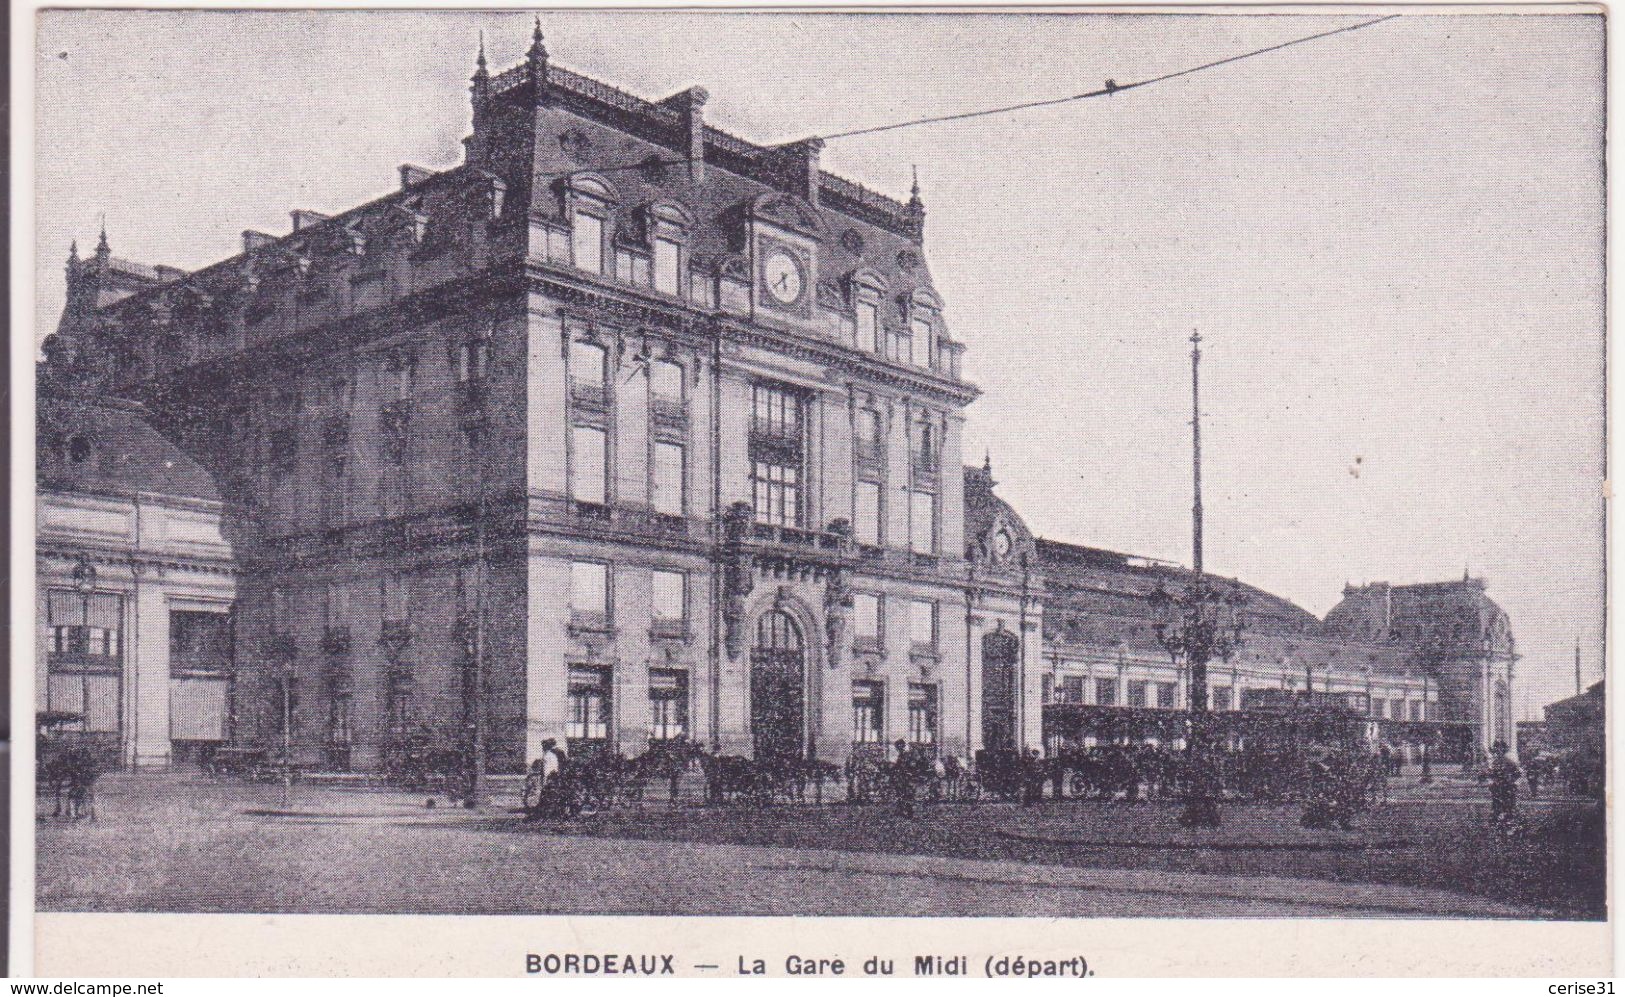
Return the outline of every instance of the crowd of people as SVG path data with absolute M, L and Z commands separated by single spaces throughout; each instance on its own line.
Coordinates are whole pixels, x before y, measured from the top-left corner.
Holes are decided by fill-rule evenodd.
M 979 752 L 974 761 L 939 754 L 924 746 L 898 740 L 886 750 L 855 755 L 845 768 L 848 801 L 890 804 L 903 816 L 916 816 L 920 803 L 997 797 L 1031 806 L 1048 799 L 1085 799 L 1129 803 L 1182 798 L 1190 792 L 1194 769 L 1187 753 L 1172 746 L 1146 743 L 1067 748 L 1045 755 L 1036 749 Z M 1399 771 L 1397 753 L 1354 745 L 1260 746 L 1215 750 L 1205 770 L 1220 798 L 1227 801 L 1302 805 L 1301 824 L 1312 829 L 1351 828 L 1361 815 L 1386 798 L 1388 782 Z M 572 762 L 565 746 L 550 738 L 524 778 L 524 808 L 530 819 L 569 816 L 578 810 L 583 784 L 599 768 L 622 780 L 634 773 L 644 782 L 652 773 L 668 780 L 671 799 L 676 800 L 680 776 L 692 764 L 706 772 L 708 802 L 720 802 L 711 785 L 720 758 L 686 742 L 665 746 L 616 767 Z M 1532 798 L 1560 771 L 1550 759 L 1532 758 L 1526 771 L 1513 760 L 1505 744 L 1497 743 L 1482 774 L 1489 787 L 1492 819 L 1504 821 L 1517 811 L 1519 781 L 1527 780 Z M 738 760 L 760 768 L 767 763 Z

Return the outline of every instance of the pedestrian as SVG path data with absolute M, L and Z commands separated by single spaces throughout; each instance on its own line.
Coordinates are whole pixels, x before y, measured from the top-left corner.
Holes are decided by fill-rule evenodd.
M 524 781 L 522 795 L 522 805 L 526 821 L 534 821 L 540 817 L 540 808 L 546 776 L 546 762 L 540 757 L 531 762 Z
M 890 779 L 892 791 L 897 803 L 899 813 L 907 817 L 912 817 L 914 813 L 914 793 L 915 761 L 906 741 L 900 739 L 895 742 L 896 757 L 890 768 Z
M 539 761 L 541 765 L 541 786 L 538 799 L 538 816 L 555 816 L 561 810 L 560 801 L 564 755 L 559 749 L 554 738 L 546 738 L 542 743 L 542 755 Z
M 1033 805 L 1042 802 L 1044 778 L 1043 763 L 1037 748 L 1028 748 L 1024 756 L 1020 771 L 1023 784 L 1023 805 Z
M 1491 816 L 1494 821 L 1510 820 L 1516 811 L 1517 801 L 1517 783 L 1523 776 L 1522 769 L 1510 758 L 1508 745 L 1502 741 L 1496 741 L 1491 748 L 1495 759 L 1490 764 L 1489 777 L 1491 796 Z
M 1526 771 L 1526 775 L 1531 801 L 1539 798 L 1540 785 L 1544 777 L 1546 765 L 1545 756 L 1537 755 L 1529 760 Z

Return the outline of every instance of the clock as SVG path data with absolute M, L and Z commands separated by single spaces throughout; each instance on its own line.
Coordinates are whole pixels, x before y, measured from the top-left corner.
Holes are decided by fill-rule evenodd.
M 788 306 L 799 302 L 804 292 L 805 282 L 801 263 L 793 253 L 781 248 L 774 248 L 767 255 L 763 265 L 763 280 L 770 296 L 780 304 Z
M 994 538 L 993 550 L 995 559 L 1001 561 L 1008 557 L 1012 548 L 1012 541 L 1009 533 L 1001 528 Z

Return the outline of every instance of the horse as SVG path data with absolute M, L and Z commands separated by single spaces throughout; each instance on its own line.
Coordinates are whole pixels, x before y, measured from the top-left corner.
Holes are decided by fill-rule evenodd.
M 92 820 L 96 820 L 94 785 L 99 773 L 96 759 L 93 752 L 83 746 L 64 746 L 49 753 L 42 764 L 42 779 L 51 789 L 54 798 L 53 819 L 64 817 L 64 797 L 66 797 L 66 817 L 76 820 L 87 816 Z
M 706 781 L 706 798 L 708 803 L 723 803 L 745 798 L 758 803 L 770 802 L 772 793 L 772 785 L 761 766 L 751 759 L 736 755 L 706 754 L 700 758 Z
M 669 741 L 652 742 L 648 750 L 633 760 L 634 779 L 638 782 L 637 798 L 641 804 L 643 785 L 653 779 L 665 779 L 668 785 L 668 806 L 673 807 L 677 806 L 679 786 L 682 775 L 705 757 L 706 753 L 702 747 L 684 738 L 677 738 Z

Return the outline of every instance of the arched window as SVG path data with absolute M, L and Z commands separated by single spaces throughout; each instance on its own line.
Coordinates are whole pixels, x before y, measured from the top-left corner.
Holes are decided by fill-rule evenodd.
M 68 444 L 68 458 L 71 463 L 77 465 L 86 463 L 91 455 L 91 445 L 88 439 L 83 436 L 77 435 L 71 438 Z
M 803 646 L 800 628 L 791 616 L 781 610 L 775 610 L 764 615 L 758 620 L 756 634 L 756 649 L 766 651 L 800 652 Z

